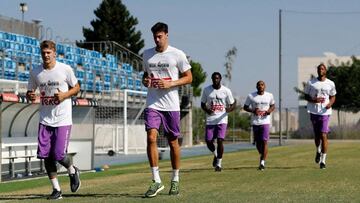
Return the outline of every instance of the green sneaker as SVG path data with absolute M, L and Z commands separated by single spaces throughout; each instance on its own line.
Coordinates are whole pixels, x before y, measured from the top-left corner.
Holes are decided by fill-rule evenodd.
M 149 198 L 154 197 L 156 196 L 158 192 L 162 191 L 164 189 L 164 185 L 162 183 L 158 183 L 153 180 L 153 181 L 148 190 L 145 194 L 145 197 Z
M 169 191 L 169 195 L 178 195 L 179 193 L 179 182 L 177 181 L 171 181 L 171 187 Z

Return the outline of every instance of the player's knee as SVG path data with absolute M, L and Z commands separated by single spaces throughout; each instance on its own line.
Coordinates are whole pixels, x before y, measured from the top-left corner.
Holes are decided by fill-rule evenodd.
M 65 168 L 69 168 L 72 163 L 71 164 L 71 159 L 66 155 L 67 156 L 63 157 L 64 158 L 58 161 L 62 166 L 64 166 Z
M 157 141 L 156 137 L 152 136 L 148 136 L 147 139 L 147 144 L 156 144 L 157 142 Z
M 49 178 L 56 177 L 57 175 L 57 171 L 56 162 L 55 160 L 50 158 L 46 158 L 44 161 L 45 165 L 45 168 Z

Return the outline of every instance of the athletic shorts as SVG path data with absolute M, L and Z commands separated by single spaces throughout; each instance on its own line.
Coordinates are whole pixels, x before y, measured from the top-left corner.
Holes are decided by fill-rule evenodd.
M 144 109 L 145 125 L 145 130 L 147 131 L 151 129 L 155 129 L 159 130 L 162 123 L 165 135 L 166 136 L 172 136 L 179 137 L 180 135 L 180 112 L 178 111 L 161 111 L 149 108 Z
M 71 129 L 71 125 L 67 126 L 53 127 L 44 125 L 40 123 L 39 125 L 38 138 L 38 145 L 37 156 L 39 159 L 52 158 L 57 161 L 62 160 L 66 155 L 69 142 Z
M 225 139 L 227 127 L 227 124 L 223 123 L 224 124 L 210 125 L 206 125 L 205 140 L 207 141 L 211 141 L 217 138 L 224 139 Z
M 269 140 L 270 126 L 269 124 L 266 124 L 262 125 L 254 125 L 252 126 L 253 128 L 254 137 L 255 141 L 267 141 Z
M 329 131 L 329 125 L 330 115 L 322 115 L 310 114 L 310 119 L 313 125 L 313 127 L 315 134 L 322 133 L 328 133 Z

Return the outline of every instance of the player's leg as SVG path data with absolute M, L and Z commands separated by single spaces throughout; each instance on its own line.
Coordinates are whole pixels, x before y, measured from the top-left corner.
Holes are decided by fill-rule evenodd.
M 215 172 L 216 171 L 220 172 L 222 169 L 222 161 L 224 150 L 223 139 L 221 138 L 217 138 L 217 163 L 215 168 Z
M 215 125 L 206 125 L 205 134 L 205 141 L 207 145 L 207 148 L 213 153 L 214 157 L 213 156 L 212 166 L 215 167 L 216 167 L 217 163 L 217 151 L 214 142 L 214 135 Z
M 179 193 L 179 179 L 180 161 L 181 153 L 180 146 L 178 140 L 178 139 L 180 135 L 180 112 L 174 112 L 170 111 L 168 112 L 164 112 L 164 119 L 165 119 L 163 124 L 164 128 L 164 132 L 166 136 L 168 139 L 168 143 L 170 147 L 170 153 L 172 168 L 171 186 L 169 191 L 169 195 L 178 195 Z
M 264 170 L 265 168 L 265 163 L 267 158 L 268 152 L 268 142 L 270 134 L 270 125 L 268 124 L 266 124 L 261 126 L 261 134 L 259 138 L 261 141 L 260 140 L 258 141 L 262 143 L 261 149 L 262 148 L 261 150 L 262 154 L 261 152 L 260 164 L 259 168 L 260 170 Z
M 67 150 L 70 138 L 71 130 L 72 125 L 67 125 L 69 126 L 60 126 L 56 128 L 55 129 L 55 133 L 56 137 L 55 141 L 53 141 L 52 145 L 54 149 L 53 152 L 53 156 L 55 159 L 57 161 L 63 166 L 67 169 L 70 181 L 70 188 L 72 192 L 77 192 L 81 185 L 80 177 L 80 173 L 78 168 L 74 166 L 67 154 Z
M 223 142 L 225 138 L 226 134 L 227 124 L 218 124 L 216 127 L 215 133 L 217 140 L 217 165 L 215 169 L 215 171 L 221 171 L 222 169 L 222 161 L 224 150 L 224 146 Z
M 260 126 L 256 125 L 253 125 L 253 132 L 256 148 L 257 150 L 260 155 L 262 154 L 262 142 L 259 141 L 261 141 L 260 137 L 261 133 L 261 129 Z
M 55 128 L 41 124 L 39 124 L 38 137 L 38 144 L 37 157 L 41 159 L 44 159 L 45 168 L 51 184 L 52 186 L 52 192 L 48 199 L 60 199 L 62 198 L 61 189 L 57 178 L 57 174 L 56 161 L 52 156 L 51 158 L 51 144 L 53 137 L 54 139 Z
M 321 123 L 321 152 L 320 163 L 320 167 L 321 169 L 325 169 L 326 167 L 326 159 L 328 147 L 328 139 L 329 125 L 329 120 L 330 116 L 328 115 L 324 115 L 326 116 L 322 116 Z
M 321 124 L 319 120 L 319 116 L 318 115 L 310 114 L 310 118 L 313 126 L 314 136 L 314 141 L 316 148 L 315 163 L 319 163 L 320 162 L 321 152 L 321 139 L 322 135 L 321 131 L 319 127 Z
M 62 199 L 62 194 L 61 190 L 57 176 L 57 171 L 56 160 L 52 159 L 54 158 L 48 157 L 50 158 L 45 158 L 44 162 L 46 171 L 53 188 L 53 190 L 48 199 Z
M 152 182 L 149 188 L 145 194 L 145 197 L 154 197 L 158 194 L 157 193 L 164 189 L 164 185 L 161 182 L 160 174 L 158 164 L 159 155 L 158 154 L 157 142 L 158 130 L 162 121 L 161 115 L 158 111 L 151 109 L 145 109 L 144 113 L 145 119 L 145 128 L 147 132 L 147 154 L 152 174 Z
M 147 153 L 150 166 L 151 167 L 158 167 L 158 151 L 157 142 L 158 130 L 156 129 L 151 129 L 147 131 Z

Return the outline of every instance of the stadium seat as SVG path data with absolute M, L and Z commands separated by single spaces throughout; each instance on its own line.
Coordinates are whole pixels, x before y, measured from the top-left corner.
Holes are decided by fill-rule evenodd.
M 141 79 L 137 78 L 135 81 L 135 89 L 139 91 L 143 88 L 142 87 Z
M 127 79 L 127 89 L 134 89 L 134 79 L 132 77 L 128 76 Z

